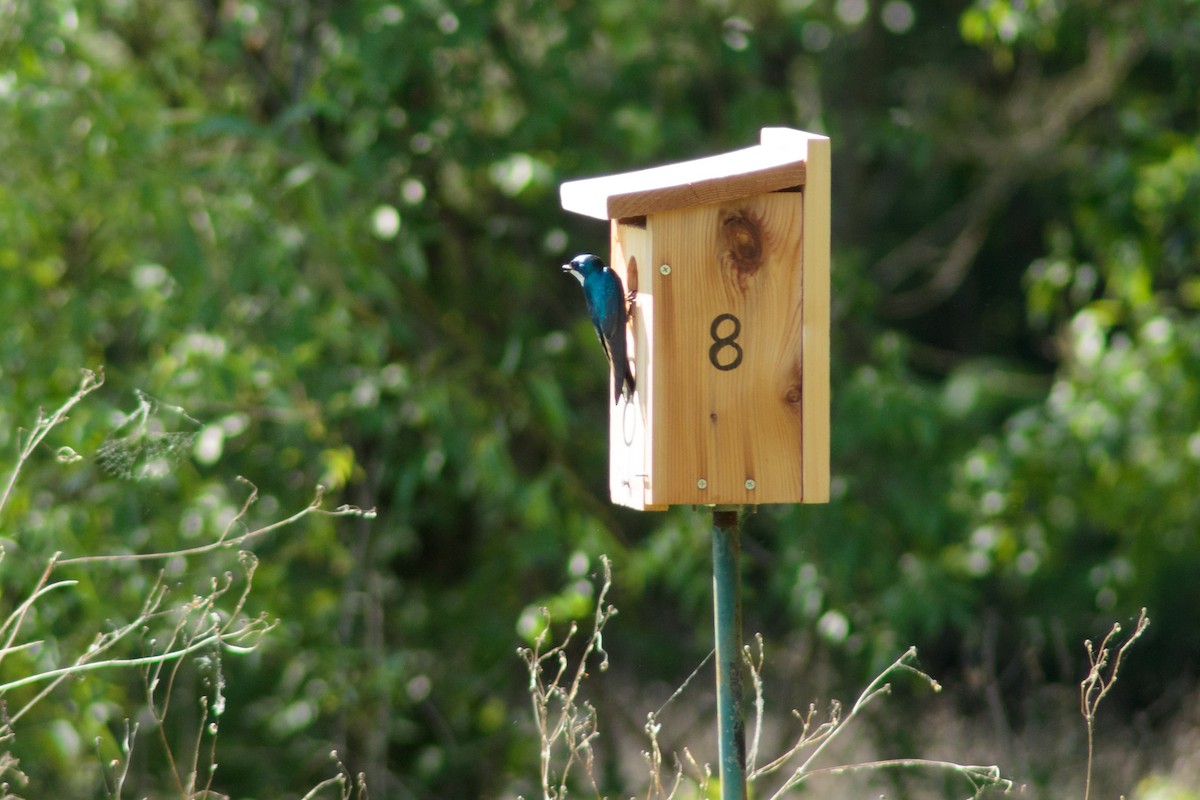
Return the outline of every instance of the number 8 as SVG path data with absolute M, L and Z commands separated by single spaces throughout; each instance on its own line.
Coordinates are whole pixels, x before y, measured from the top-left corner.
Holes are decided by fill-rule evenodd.
M 736 341 L 741 331 L 741 322 L 735 315 L 727 313 L 723 313 L 715 317 L 710 327 L 710 335 L 714 343 L 709 349 L 709 359 L 713 366 L 719 370 L 726 371 L 732 370 L 738 367 L 742 361 L 744 353 L 742 347 Z M 718 357 L 720 352 L 727 348 L 733 348 L 735 354 L 731 362 L 723 363 Z M 727 336 L 721 336 L 718 332 L 720 325 L 727 320 L 733 322 L 733 332 Z

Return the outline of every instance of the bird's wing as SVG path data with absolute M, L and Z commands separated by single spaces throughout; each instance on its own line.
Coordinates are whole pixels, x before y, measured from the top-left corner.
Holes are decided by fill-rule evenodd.
M 593 323 L 599 339 L 607 359 L 611 363 L 612 359 L 612 355 L 610 351 L 609 345 L 603 329 L 598 319 L 593 319 Z
M 605 280 L 603 284 L 603 294 L 600 305 L 603 310 L 601 319 L 603 324 L 602 339 L 611 340 L 624 335 L 624 329 L 626 321 L 626 314 L 624 302 L 623 289 L 619 276 L 609 268 L 606 267 L 603 274 Z
M 623 305 L 622 291 L 619 277 L 608 268 L 589 276 L 585 282 L 584 289 L 588 302 L 589 315 L 608 360 L 612 363 L 612 354 L 609 343 L 622 333 L 625 322 L 625 311 Z

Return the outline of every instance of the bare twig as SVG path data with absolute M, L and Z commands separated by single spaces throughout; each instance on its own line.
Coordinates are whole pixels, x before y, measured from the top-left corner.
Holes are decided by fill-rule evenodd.
M 84 556 L 58 560 L 59 565 L 71 565 L 109 561 L 127 561 L 160 560 L 196 555 L 239 546 L 273 531 L 296 523 L 305 517 L 313 514 L 334 517 L 347 516 L 374 519 L 377 513 L 375 509 L 364 509 L 351 505 L 343 505 L 330 511 L 321 507 L 325 489 L 320 483 L 316 487 L 313 498 L 306 507 L 288 517 L 235 536 L 230 535 L 237 525 L 242 524 L 247 513 L 258 497 L 258 489 L 254 484 L 241 476 L 236 479 L 250 487 L 250 493 L 239 511 L 223 530 L 218 538 L 205 544 L 183 549 L 151 553 Z
M 9 616 L 0 627 L 0 634 L 6 634 L 4 644 L 0 651 L 0 662 L 8 654 L 28 645 L 14 645 L 25 618 L 29 611 L 40 598 L 46 594 L 57 589 L 74 585 L 76 581 L 61 581 L 54 584 L 46 585 L 53 568 L 53 558 L 46 568 L 30 593 Z M 3 557 L 3 550 L 0 548 L 0 561 Z
M 754 700 L 754 721 L 750 746 L 747 753 L 745 770 L 748 775 L 752 775 L 755 770 L 760 743 L 765 711 L 765 707 L 762 676 L 762 669 L 765 658 L 764 643 L 761 633 L 755 633 L 755 640 L 757 647 L 757 661 L 748 645 L 744 647 L 744 659 L 751 678 Z
M 368 800 L 368 795 L 365 777 L 363 773 L 352 775 L 335 750 L 330 753 L 339 770 L 338 774 L 319 783 L 303 796 L 300 800 L 313 800 L 326 789 L 332 787 L 338 787 L 338 800 L 352 800 L 356 795 L 359 800 Z
M 0 800 L 23 800 L 19 796 L 9 792 L 10 781 L 23 785 L 28 782 L 28 778 L 19 768 L 19 761 L 6 749 L 14 737 L 9 721 L 0 722 L 0 744 L 6 748 L 0 755 Z
M 836 775 L 865 770 L 900 767 L 911 768 L 932 768 L 960 775 L 971 784 L 977 796 L 985 787 L 1000 786 L 1006 790 L 1012 787 L 1012 782 L 1002 777 L 997 766 L 971 766 L 942 761 L 914 758 L 866 762 L 813 769 L 813 764 L 842 733 L 853 719 L 875 699 L 890 692 L 892 686 L 888 681 L 893 675 L 906 672 L 918 676 L 937 692 L 941 690 L 940 684 L 930 676 L 912 665 L 916 658 L 916 647 L 911 647 L 875 678 L 862 692 L 845 717 L 841 717 L 841 707 L 836 701 L 832 703 L 828 721 L 815 724 L 816 708 L 812 705 L 804 715 L 794 712 L 802 722 L 802 731 L 796 743 L 783 755 L 752 773 L 749 779 L 754 780 L 780 769 L 809 747 L 813 750 L 770 798 L 777 800 L 809 778 L 818 775 Z M 752 671 L 761 669 L 761 656 L 757 666 L 752 664 Z M 761 681 L 755 681 L 756 693 L 761 689 Z
M 833 776 L 862 771 L 876 771 L 884 769 L 929 769 L 938 770 L 962 776 L 971 786 L 976 797 L 985 789 L 998 786 L 1006 791 L 1012 788 L 1013 784 L 1010 780 L 1003 778 L 997 766 L 965 765 L 947 761 L 913 758 L 900 758 L 871 761 L 812 770 L 808 776 L 829 775 Z
M 575 766 L 581 763 L 598 796 L 593 769 L 592 743 L 598 734 L 595 708 L 588 702 L 579 702 L 580 687 L 587 674 L 588 660 L 596 653 L 600 658 L 597 668 L 601 671 L 607 670 L 608 657 L 603 647 L 603 630 L 608 621 L 618 610 L 607 602 L 607 594 L 611 587 L 611 564 L 607 556 L 602 556 L 603 578 L 592 620 L 592 630 L 583 652 L 572 670 L 566 651 L 579 626 L 573 621 L 567 634 L 559 644 L 543 652 L 542 648 L 548 642 L 551 621 L 548 610 L 541 609 L 547 625 L 536 639 L 533 648 L 518 648 L 518 654 L 526 664 L 530 676 L 529 689 L 534 717 L 541 740 L 541 785 L 544 800 L 560 800 L 567 796 L 569 776 Z M 562 763 L 556 774 L 555 763 L 561 759 Z
M 111 795 L 115 800 L 120 800 L 132 760 L 131 756 L 134 747 L 139 726 L 136 722 L 132 723 L 126 718 L 124 735 L 121 741 L 122 757 L 111 763 L 115 773 L 115 785 Z
M 243 549 L 238 555 L 244 579 L 239 592 L 233 573 L 210 578 L 208 590 L 177 604 L 168 603 L 169 590 L 160 571 L 132 619 L 97 634 L 69 663 L 0 683 L 0 746 L 12 738 L 12 726 L 67 679 L 114 668 L 139 668 L 142 673 L 149 707 L 166 752 L 166 762 L 181 800 L 214 800 L 225 796 L 212 789 L 216 768 L 216 741 L 225 704 L 222 654 L 253 652 L 277 623 L 262 615 L 248 617 L 245 612 L 258 559 Z M 322 509 L 324 487 L 318 486 L 309 505 L 288 517 L 250 531 L 244 521 L 259 492 L 251 482 L 239 478 L 250 490 L 240 510 L 213 541 L 186 549 L 152 553 L 96 555 L 65 558 L 55 552 L 20 603 L 0 622 L 0 663 L 9 655 L 33 649 L 42 643 L 26 631 L 34 609 L 50 594 L 77 586 L 77 580 L 51 580 L 55 569 L 122 562 L 167 560 L 241 546 L 311 515 L 374 518 L 376 512 L 345 504 L 333 510 Z M 200 697 L 200 713 L 193 752 L 186 759 L 177 759 L 165 734 L 165 725 L 183 662 L 194 656 L 208 666 L 207 691 Z M 103 384 L 103 372 L 86 371 L 77 391 L 53 413 L 40 412 L 32 431 L 18 436 L 18 457 L 0 495 L 0 512 L 10 500 L 22 469 L 52 429 L 67 419 L 68 412 L 83 398 Z M 120 754 L 105 766 L 105 795 L 120 800 L 125 788 L 139 726 L 126 720 L 124 736 L 118 743 Z M 339 760 L 339 775 L 316 786 L 306 797 L 313 798 L 324 789 L 337 785 L 341 800 L 367 800 L 365 777 L 351 775 Z M 0 752 L 0 800 L 18 800 L 8 792 L 9 782 L 26 780 L 9 752 Z M 145 641 L 143 654 L 117 658 L 113 649 L 132 639 Z M 31 697 L 20 691 L 21 706 L 12 712 L 1 703 L 11 692 L 32 686 L 40 688 Z M 58 460 L 68 462 L 81 459 L 70 447 L 59 449 Z M 140 414 L 146 415 L 152 400 L 138 391 Z M 167 407 L 194 423 L 181 408 Z M 600 649 L 598 634 L 593 647 Z
M 715 655 L 715 650 L 711 650 L 657 710 L 647 714 L 647 720 L 643 727 L 650 744 L 650 750 L 642 753 L 649 769 L 650 781 L 647 791 L 647 800 L 669 800 L 674 797 L 685 776 L 685 762 L 691 767 L 694 774 L 693 778 L 702 796 L 711 775 L 706 765 L 703 769 L 697 764 L 689 751 L 685 748 L 683 762 L 676 756 L 669 789 L 664 786 L 662 775 L 663 763 L 663 755 L 658 737 L 663 727 L 659 718 L 668 706 L 680 697 L 691 682 Z
M 647 800 L 660 800 L 673 797 L 683 779 L 683 772 L 682 765 L 677 761 L 672 777 L 670 788 L 665 789 L 662 778 L 663 756 L 658 737 L 662 727 L 654 712 L 648 714 L 644 729 L 650 742 L 650 751 L 642 753 L 649 769 L 650 781 L 647 791 Z
M 1118 646 L 1109 668 L 1110 655 L 1122 628 L 1119 623 L 1115 623 L 1103 640 L 1097 652 L 1091 640 L 1084 640 L 1090 664 L 1089 673 L 1081 683 L 1080 689 L 1081 703 L 1081 713 L 1085 720 L 1087 733 L 1087 759 L 1084 794 L 1084 800 L 1089 800 L 1093 766 L 1094 744 L 1094 728 L 1096 713 L 1100 704 L 1117 680 L 1119 668 L 1125 653 L 1144 632 L 1151 622 L 1142 608 L 1134 630 L 1126 640 Z
M 23 440 L 18 432 L 18 456 L 2 494 L 0 494 L 0 513 L 2 513 L 8 502 L 24 464 L 53 428 L 68 419 L 68 414 L 73 407 L 85 397 L 104 383 L 103 368 L 94 371 L 85 369 L 77 391 L 56 410 L 47 416 L 40 409 L 34 427 Z
M 604 556 L 604 579 L 592 621 L 592 635 L 578 661 L 573 664 L 565 653 L 579 627 L 573 623 L 560 643 L 548 648 L 550 614 L 542 608 L 546 625 L 531 648 L 518 648 L 518 654 L 527 665 L 533 713 L 541 741 L 541 790 L 543 800 L 563 800 L 567 797 L 571 770 L 581 764 L 598 799 L 600 794 L 592 769 L 592 743 L 598 735 L 596 709 L 579 697 L 580 686 L 587 673 L 587 662 L 593 653 L 601 653 L 601 671 L 608 663 L 602 645 L 602 629 L 616 610 L 605 602 L 611 583 L 611 566 Z M 891 690 L 890 678 L 901 673 L 916 675 L 935 691 L 942 689 L 936 680 L 915 666 L 916 648 L 910 648 L 869 683 L 844 717 L 840 703 L 832 701 L 828 719 L 818 722 L 815 704 L 804 714 L 793 712 L 803 725 L 799 738 L 783 755 L 756 769 L 765 709 L 762 677 L 765 658 L 762 636 L 756 636 L 757 652 L 746 646 L 743 653 L 754 687 L 755 718 L 747 760 L 748 783 L 759 780 L 786 767 L 811 749 L 802 762 L 770 797 L 777 800 L 811 777 L 846 774 L 859 771 L 903 768 L 936 770 L 958 776 L 971 785 L 975 798 L 990 786 L 1009 791 L 1014 783 L 1002 776 L 997 766 L 964 765 L 946 761 L 916 758 L 899 758 L 815 768 L 814 763 L 872 701 Z M 643 755 L 650 774 L 645 800 L 673 800 L 685 780 L 695 784 L 696 796 L 708 796 L 711 768 L 698 763 L 686 747 L 668 776 L 664 777 L 664 757 L 660 741 L 662 727 L 659 718 L 665 707 L 677 698 L 713 654 L 709 655 L 657 711 L 648 714 L 644 729 L 651 745 Z
M 115 658 L 98 661 L 89 660 L 94 653 L 106 649 L 129 633 L 143 628 L 148 618 L 140 617 L 115 632 L 99 636 L 83 655 L 70 665 L 26 676 L 0 684 L 0 695 L 21 687 L 49 680 L 54 680 L 117 667 L 158 666 L 176 661 L 188 655 L 217 645 L 231 652 L 246 653 L 256 648 L 264 635 L 275 627 L 275 623 L 260 617 L 245 621 L 239 629 L 227 630 L 215 627 L 207 628 L 202 634 L 182 645 L 147 656 L 131 658 Z M 10 717 L 14 722 L 29 709 L 30 703 Z

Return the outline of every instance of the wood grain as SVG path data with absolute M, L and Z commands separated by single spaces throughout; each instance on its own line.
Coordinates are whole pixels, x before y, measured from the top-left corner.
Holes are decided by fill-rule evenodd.
M 803 194 L 775 193 L 689 210 L 653 215 L 648 221 L 653 262 L 671 264 L 670 274 L 654 276 L 655 329 L 651 358 L 654 363 L 650 482 L 647 499 L 652 503 L 743 504 L 798 502 L 802 499 L 802 419 L 793 390 L 802 373 L 802 274 L 800 268 Z M 738 255 L 747 238 L 757 240 Z
M 677 504 L 726 505 L 827 502 L 829 494 L 830 154 L 828 138 L 784 128 L 765 128 L 757 148 L 659 168 L 562 185 L 563 207 L 611 220 L 612 266 L 637 293 L 627 332 L 638 387 L 631 400 L 614 406 L 610 424 L 610 488 L 613 502 L 651 511 Z

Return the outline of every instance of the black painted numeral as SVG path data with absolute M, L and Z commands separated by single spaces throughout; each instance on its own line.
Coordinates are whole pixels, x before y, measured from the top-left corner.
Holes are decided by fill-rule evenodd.
M 741 322 L 734 314 L 724 313 L 714 318 L 710 327 L 710 333 L 713 343 L 709 350 L 709 359 L 713 366 L 719 370 L 726 371 L 733 370 L 741 364 L 744 354 L 741 346 L 736 340 L 741 331 Z M 728 321 L 733 323 L 732 332 L 725 336 L 720 335 L 719 331 L 723 323 Z M 732 359 L 721 353 L 727 349 L 732 349 L 734 353 Z

